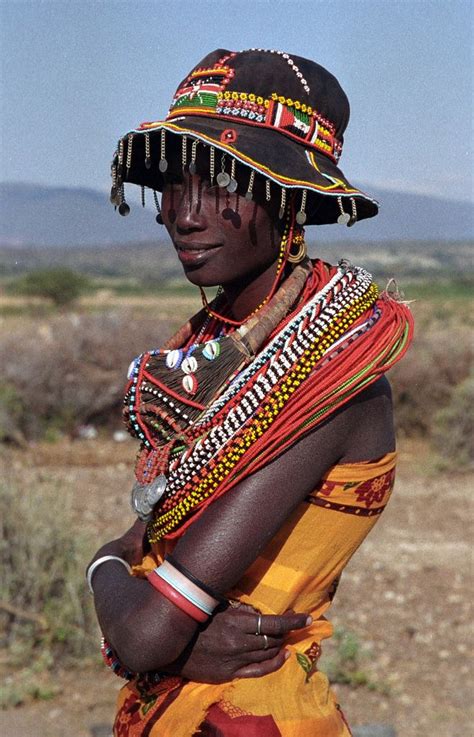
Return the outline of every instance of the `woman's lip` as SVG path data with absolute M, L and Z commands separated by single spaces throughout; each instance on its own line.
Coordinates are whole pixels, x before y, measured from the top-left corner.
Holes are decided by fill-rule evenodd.
M 175 243 L 178 257 L 183 264 L 194 264 L 201 263 L 208 259 L 212 254 L 212 253 L 221 248 L 220 244 L 203 244 L 191 243 L 187 244 L 181 243 Z

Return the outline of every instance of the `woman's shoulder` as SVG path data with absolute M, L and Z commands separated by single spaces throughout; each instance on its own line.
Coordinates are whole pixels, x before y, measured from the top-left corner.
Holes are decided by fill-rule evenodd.
M 385 375 L 380 378 L 361 391 L 336 413 L 333 419 L 335 432 L 340 427 L 340 432 L 345 441 L 343 452 L 338 462 L 344 463 L 373 460 L 395 451 L 395 437 L 391 386 Z

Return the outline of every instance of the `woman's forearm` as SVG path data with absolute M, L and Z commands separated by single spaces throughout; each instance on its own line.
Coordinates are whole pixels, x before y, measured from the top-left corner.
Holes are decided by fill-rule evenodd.
M 156 591 L 147 581 L 130 576 L 120 563 L 109 560 L 96 570 L 93 577 L 94 600 L 98 619 L 104 635 L 116 651 L 122 663 L 132 670 L 138 672 L 160 669 L 176 660 L 190 641 L 197 628 L 197 624 Z

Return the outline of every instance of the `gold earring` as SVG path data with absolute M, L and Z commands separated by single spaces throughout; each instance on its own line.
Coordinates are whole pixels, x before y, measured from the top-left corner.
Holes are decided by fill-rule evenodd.
M 288 262 L 295 264 L 299 263 L 304 260 L 307 255 L 307 246 L 303 234 L 299 233 L 293 237 L 288 258 L 287 257 Z M 291 250 L 293 246 L 297 246 L 297 251 L 293 254 Z

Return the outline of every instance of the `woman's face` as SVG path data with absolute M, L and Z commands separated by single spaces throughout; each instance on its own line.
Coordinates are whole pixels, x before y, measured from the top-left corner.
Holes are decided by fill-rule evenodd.
M 231 193 L 215 184 L 211 187 L 209 181 L 199 175 L 186 172 L 179 176 L 169 177 L 164 187 L 162 201 L 162 217 L 189 281 L 198 286 L 228 285 L 242 280 L 250 281 L 268 269 L 278 258 L 281 236 L 271 212 L 256 202 L 247 200 L 237 192 Z

